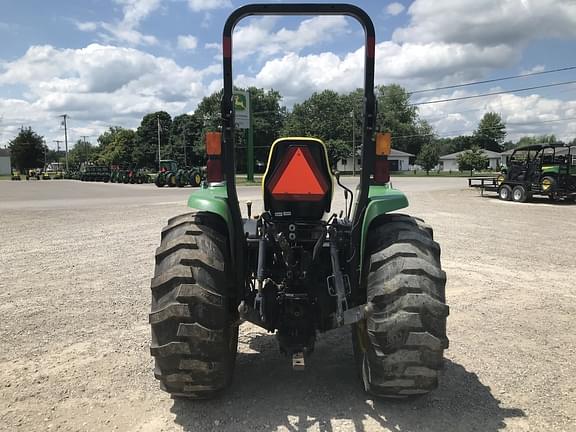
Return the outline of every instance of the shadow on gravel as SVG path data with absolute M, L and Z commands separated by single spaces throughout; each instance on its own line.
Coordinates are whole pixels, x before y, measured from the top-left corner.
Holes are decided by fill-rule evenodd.
M 307 360 L 307 369 L 303 372 L 292 372 L 289 360 L 278 353 L 275 337 L 271 335 L 256 336 L 250 342 L 250 348 L 258 353 L 239 353 L 236 365 L 235 378 L 231 388 L 218 399 L 209 401 L 175 400 L 171 411 L 175 416 L 175 422 L 183 427 L 185 431 L 272 431 L 277 429 L 290 431 L 319 430 L 324 432 L 341 431 L 430 431 L 435 432 L 458 431 L 498 431 L 504 429 L 506 418 L 526 416 L 521 409 L 500 407 L 500 403 L 479 380 L 477 376 L 456 363 L 447 360 L 440 389 L 424 397 L 404 401 L 374 400 L 364 392 L 356 373 L 348 329 L 342 329 L 320 336 L 314 355 Z
M 532 204 L 536 204 L 540 205 L 545 204 L 553 206 L 576 206 L 576 201 L 566 200 L 562 200 L 554 201 L 548 198 L 538 196 L 540 197 L 533 197 L 526 203 L 516 203 L 511 201 L 502 203 L 517 205 Z M 489 193 L 485 193 L 484 195 L 478 195 L 477 198 L 485 199 L 490 200 L 501 201 L 497 195 Z

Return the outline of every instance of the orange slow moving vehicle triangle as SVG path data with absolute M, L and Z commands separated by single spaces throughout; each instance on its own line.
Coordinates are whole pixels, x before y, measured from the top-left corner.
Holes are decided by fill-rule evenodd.
M 293 150 L 291 156 L 287 155 L 290 159 L 281 172 L 279 178 L 273 179 L 270 190 L 273 196 L 277 199 L 282 199 L 283 196 L 297 196 L 320 199 L 325 195 L 327 189 L 323 181 L 318 178 L 311 165 L 313 162 L 312 156 L 306 157 L 302 148 L 298 147 Z

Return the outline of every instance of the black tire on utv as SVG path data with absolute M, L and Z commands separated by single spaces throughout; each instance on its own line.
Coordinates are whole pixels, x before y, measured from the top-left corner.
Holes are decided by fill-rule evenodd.
M 213 397 L 230 384 L 232 378 L 238 342 L 238 315 L 235 303 L 230 297 L 232 283 L 230 278 L 231 264 L 225 223 L 217 216 L 203 212 L 185 214 L 172 218 L 162 232 L 161 244 L 157 251 L 154 277 L 151 282 L 152 298 L 151 311 L 149 318 L 152 334 L 151 353 L 155 358 L 155 377 L 161 381 L 161 388 L 174 396 L 201 399 Z
M 445 303 L 445 290 L 446 276 L 440 265 L 440 247 L 433 239 L 433 230 L 422 221 L 405 215 L 394 214 L 381 216 L 369 230 L 365 260 L 367 299 L 374 304 L 374 314 L 367 319 L 354 325 L 352 330 L 354 351 L 360 374 L 366 390 L 375 396 L 401 398 L 428 393 L 437 387 L 439 372 L 443 364 L 443 350 L 449 346 L 446 334 L 446 318 L 450 310 Z

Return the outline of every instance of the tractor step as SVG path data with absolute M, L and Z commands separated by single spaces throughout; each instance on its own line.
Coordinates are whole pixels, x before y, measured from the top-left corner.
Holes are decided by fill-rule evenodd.
M 297 371 L 301 371 L 305 370 L 305 364 L 304 353 L 302 352 L 297 352 L 292 354 L 292 364 L 293 370 Z

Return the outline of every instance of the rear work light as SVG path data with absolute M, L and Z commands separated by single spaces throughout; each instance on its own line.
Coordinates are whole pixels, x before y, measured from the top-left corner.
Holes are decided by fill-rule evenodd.
M 378 133 L 376 136 L 376 144 L 375 148 L 376 152 L 374 168 L 374 183 L 378 185 L 383 185 L 389 183 L 390 179 L 389 164 L 388 157 L 391 151 L 391 133 Z
M 222 160 L 222 136 L 221 132 L 206 132 L 205 137 L 206 152 L 208 157 L 207 164 L 207 182 L 210 183 L 219 182 L 223 181 Z
M 318 167 L 310 151 L 307 147 L 299 146 L 295 146 L 288 149 L 285 156 L 271 178 L 268 184 L 268 189 L 273 198 L 280 201 L 319 201 L 323 199 L 328 191 L 329 185 L 324 176 Z

